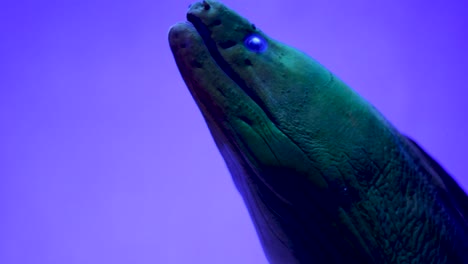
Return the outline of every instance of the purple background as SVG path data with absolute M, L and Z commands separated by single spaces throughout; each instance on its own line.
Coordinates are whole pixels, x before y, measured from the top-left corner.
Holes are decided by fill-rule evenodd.
M 201 116 L 178 72 L 168 45 L 167 34 L 171 25 L 184 19 L 189 1 L 43 1 L 7 1 L 0 2 L 0 263 L 10 264 L 159 263 L 266 263 L 249 217 Z M 468 55 L 468 4 L 467 0 L 451 1 L 343 1 L 225 0 L 227 4 L 248 18 L 269 35 L 301 49 L 319 60 L 374 104 L 402 131 L 412 136 L 468 189 L 468 179 L 465 175 L 468 143 L 467 107 Z

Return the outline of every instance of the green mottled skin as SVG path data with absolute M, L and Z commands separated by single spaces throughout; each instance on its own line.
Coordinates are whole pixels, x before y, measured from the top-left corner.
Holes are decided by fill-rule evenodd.
M 248 208 L 268 260 L 272 263 L 468 263 L 467 229 L 468 199 L 456 182 L 428 155 L 415 143 L 402 135 L 371 105 L 324 67 L 303 53 L 268 37 L 244 18 L 216 1 L 205 1 L 191 6 L 187 15 L 189 22 L 174 24 L 169 33 L 170 45 L 181 74 L 200 108 L 215 141 Z M 268 40 L 268 49 L 262 53 L 249 52 L 242 41 L 251 33 L 256 33 Z

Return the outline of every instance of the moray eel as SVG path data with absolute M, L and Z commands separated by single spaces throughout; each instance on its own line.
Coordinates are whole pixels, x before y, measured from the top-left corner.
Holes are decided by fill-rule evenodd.
M 379 113 L 374 107 L 318 62 L 301 52 L 269 37 L 253 24 L 219 2 L 207 0 L 190 5 L 187 15 L 187 21 L 176 24 L 169 30 L 169 41 L 178 69 L 203 115 L 213 138 L 247 207 L 268 261 L 274 263 L 468 263 L 468 199 L 465 193 L 451 176 L 416 143 L 402 134 Z

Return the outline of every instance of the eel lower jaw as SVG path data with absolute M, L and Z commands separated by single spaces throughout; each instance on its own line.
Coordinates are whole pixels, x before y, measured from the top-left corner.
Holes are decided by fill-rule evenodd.
M 252 100 L 247 99 L 245 94 L 235 81 L 228 76 L 225 71 L 216 61 L 206 43 L 206 36 L 205 40 L 200 33 L 202 27 L 195 26 L 196 22 L 184 21 L 173 25 L 169 31 L 169 43 L 180 73 L 194 99 L 205 117 L 209 116 L 216 122 L 224 122 L 228 119 L 236 115 L 236 110 L 238 103 L 245 103 Z

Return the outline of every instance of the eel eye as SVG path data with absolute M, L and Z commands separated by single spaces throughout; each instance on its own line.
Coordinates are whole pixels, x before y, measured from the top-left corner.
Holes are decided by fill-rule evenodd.
M 249 35 L 244 41 L 244 44 L 249 50 L 257 53 L 261 53 L 265 51 L 267 48 L 268 44 L 266 40 L 262 37 L 256 34 L 251 34 L 253 35 Z

